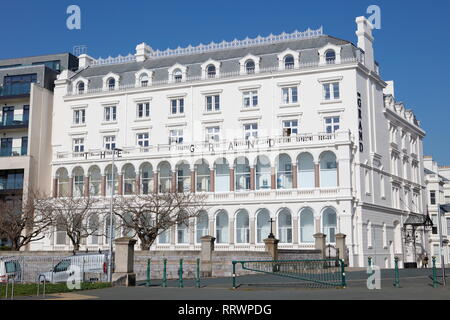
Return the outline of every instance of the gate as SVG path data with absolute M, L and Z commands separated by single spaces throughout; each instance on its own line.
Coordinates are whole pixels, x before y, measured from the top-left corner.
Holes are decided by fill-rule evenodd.
M 345 265 L 344 261 L 337 259 L 324 259 L 320 260 L 296 260 L 274 261 L 233 261 L 233 288 L 236 289 L 236 265 L 240 264 L 243 270 L 299 280 L 321 287 L 337 287 L 346 288 L 345 272 Z

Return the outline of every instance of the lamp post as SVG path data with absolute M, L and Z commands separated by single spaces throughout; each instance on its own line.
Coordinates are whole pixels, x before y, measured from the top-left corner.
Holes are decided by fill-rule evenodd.
M 115 163 L 115 155 L 117 151 L 118 153 L 118 157 L 120 157 L 120 153 L 122 150 L 117 148 L 113 148 L 112 151 L 112 157 L 111 178 L 111 188 L 110 209 L 110 216 L 109 237 L 109 252 L 108 273 L 108 281 L 111 282 L 112 280 L 112 266 L 113 238 L 113 210 L 114 192 L 115 182 L 114 184 L 115 178 L 115 174 L 114 170 L 115 166 L 114 161 Z
M 441 264 L 443 283 L 442 281 L 443 286 L 446 286 L 446 280 L 445 265 L 443 251 L 443 244 L 442 227 L 441 208 L 439 202 L 439 195 L 435 198 L 437 198 L 438 218 L 438 222 L 439 242 L 439 253 Z

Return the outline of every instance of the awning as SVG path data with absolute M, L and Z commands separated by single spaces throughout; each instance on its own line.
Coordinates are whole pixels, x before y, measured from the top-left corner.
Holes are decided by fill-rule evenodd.
M 434 224 L 429 216 L 430 215 L 424 215 L 412 213 L 410 213 L 404 224 L 406 226 L 431 226 Z

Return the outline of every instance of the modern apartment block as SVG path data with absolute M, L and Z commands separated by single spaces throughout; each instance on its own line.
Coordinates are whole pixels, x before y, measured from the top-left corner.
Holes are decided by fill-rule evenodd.
M 57 54 L 23 58 L 0 60 L 0 201 L 20 201 L 32 190 L 49 193 L 51 184 L 51 135 L 53 104 L 53 96 L 54 82 L 61 71 L 67 69 L 76 70 L 78 66 L 78 58 L 69 54 Z
M 433 256 L 438 257 L 437 264 L 440 265 L 439 250 L 439 228 L 441 228 L 444 244 L 443 246 L 444 264 L 450 264 L 450 248 L 449 244 L 450 236 L 450 167 L 439 166 L 437 162 L 430 156 L 425 156 L 424 161 L 428 211 L 433 222 L 433 229 L 429 237 L 430 255 Z M 439 227 L 438 210 L 438 206 L 441 207 L 441 218 L 440 225 Z
M 384 81 L 374 53 L 372 27 L 365 17 L 358 17 L 357 22 L 357 44 L 324 34 L 322 29 L 162 51 L 154 50 L 144 43 L 136 46 L 136 53 L 126 57 L 95 59 L 87 55 L 80 55 L 78 71 L 62 71 L 55 83 L 53 117 L 43 131 L 52 127 L 51 147 L 46 145 L 51 166 L 42 170 L 54 196 L 91 196 L 107 198 L 113 189 L 118 196 L 171 190 L 206 193 L 210 207 L 187 226 L 180 225 L 158 237 L 154 250 L 199 250 L 201 236 L 209 234 L 216 238 L 216 250 L 264 250 L 264 241 L 272 227 L 283 249 L 310 249 L 314 247 L 314 233 L 325 233 L 329 244 L 333 245 L 339 232 L 346 235 L 350 266 L 365 266 L 370 255 L 380 267 L 392 267 L 395 255 L 403 262 L 410 262 L 415 257 L 405 250 L 402 238 L 402 226 L 410 214 L 424 215 L 425 204 L 422 144 L 425 134 L 413 112 L 395 100 L 394 83 Z M 56 234 L 32 245 L 32 250 L 70 250 L 69 241 Z M 84 243 L 82 250 L 108 249 L 107 238 L 92 236 Z M 124 152 L 113 169 L 109 150 L 121 148 Z M 99 216 L 106 230 L 108 220 Z M 18 134 L 14 146 L 20 146 Z M 113 182 L 112 170 L 118 174 Z

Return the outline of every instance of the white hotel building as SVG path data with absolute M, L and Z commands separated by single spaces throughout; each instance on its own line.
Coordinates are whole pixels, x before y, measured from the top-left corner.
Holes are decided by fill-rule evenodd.
M 156 52 L 146 44 L 139 44 L 133 56 L 97 60 L 85 55 L 80 56 L 80 69 L 76 72 L 64 71 L 55 82 L 52 143 L 53 196 L 87 195 L 108 197 L 112 189 L 110 156 L 100 157 L 100 153 L 115 147 L 123 149 L 122 157 L 116 161 L 115 194 L 122 195 L 171 190 L 206 192 L 210 209 L 186 227 L 174 228 L 159 238 L 154 247 L 159 250 L 199 250 L 199 238 L 207 233 L 216 237 L 216 250 L 264 250 L 263 240 L 270 232 L 270 218 L 274 219 L 273 229 L 282 249 L 308 249 L 314 247 L 314 233 L 324 232 L 332 245 L 337 233 L 345 233 L 351 266 L 364 266 L 371 255 L 380 267 L 392 267 L 395 254 L 405 261 L 401 227 L 410 213 L 424 214 L 422 143 L 425 134 L 412 112 L 395 101 L 393 83 L 384 82 L 374 58 L 372 27 L 363 16 L 357 22 L 357 45 L 322 33 L 323 29 L 170 50 Z M 64 236 L 53 236 L 32 245 L 33 250 L 71 250 Z M 85 249 L 108 249 L 107 240 L 92 236 L 85 244 Z

